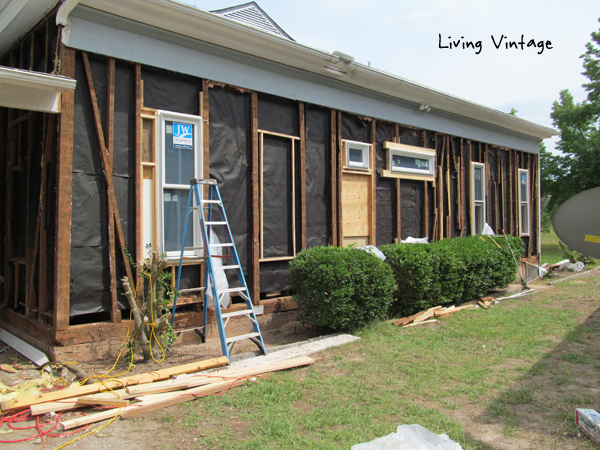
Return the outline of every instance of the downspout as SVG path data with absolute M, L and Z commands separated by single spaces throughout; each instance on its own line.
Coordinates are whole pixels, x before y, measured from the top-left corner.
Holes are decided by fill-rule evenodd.
M 70 27 L 68 26 L 69 15 L 75 7 L 79 4 L 80 0 L 63 0 L 62 5 L 58 8 L 56 16 L 56 23 L 59 28 L 60 37 L 59 39 L 62 44 L 66 46 L 68 45 Z M 60 45 L 57 45 L 56 49 L 55 66 L 54 73 L 61 74 L 62 68 L 61 69 L 60 49 Z

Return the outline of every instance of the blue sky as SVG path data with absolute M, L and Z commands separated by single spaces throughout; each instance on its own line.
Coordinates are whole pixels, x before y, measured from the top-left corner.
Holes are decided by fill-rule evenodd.
M 600 4 L 599 0 L 525 0 L 517 1 L 451 0 L 394 1 L 378 0 L 306 0 L 290 2 L 279 0 L 258 0 L 258 4 L 281 27 L 299 43 L 330 52 L 337 50 L 353 56 L 357 61 L 433 88 L 508 113 L 514 106 L 519 117 L 547 126 L 552 126 L 550 115 L 553 102 L 557 100 L 562 89 L 569 89 L 578 101 L 585 99 L 585 92 L 581 86 L 586 80 L 582 75 L 582 55 L 591 32 L 599 30 Z M 509 41 L 519 41 L 523 34 L 526 45 L 532 38 L 537 43 L 551 41 L 552 50 L 545 48 L 540 55 L 538 47 L 507 50 L 503 44 L 496 50 L 491 36 L 498 42 L 503 34 Z M 207 11 L 233 6 L 245 2 L 238 0 L 178 0 Z M 481 42 L 481 50 L 461 47 L 463 41 Z M 439 49 L 441 36 L 443 46 L 448 46 L 450 40 L 462 40 L 458 48 Z M 547 141 L 546 145 L 552 149 L 554 143 Z

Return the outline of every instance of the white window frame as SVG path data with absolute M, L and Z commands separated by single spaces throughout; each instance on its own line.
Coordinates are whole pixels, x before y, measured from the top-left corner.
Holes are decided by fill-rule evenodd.
M 519 185 L 519 227 L 521 236 L 529 236 L 531 224 L 530 223 L 530 179 L 529 170 L 525 169 L 519 169 L 519 177 L 518 181 Z M 527 178 L 526 193 L 526 199 L 524 202 L 522 199 L 522 187 L 521 178 L 522 174 L 526 174 Z M 523 205 L 526 205 L 527 228 L 525 231 L 523 228 Z
M 350 169 L 365 170 L 370 170 L 370 158 L 371 144 L 355 141 L 345 140 L 346 158 L 346 168 Z M 361 150 L 363 162 L 361 163 L 350 161 L 350 149 Z
M 472 189 L 471 187 L 472 209 L 473 212 L 472 217 L 472 234 L 474 235 L 481 234 L 481 231 L 476 230 L 476 205 L 478 204 L 482 205 L 483 217 L 483 225 L 484 227 L 487 220 L 486 213 L 486 182 L 485 184 L 486 177 L 485 168 L 485 164 L 481 163 L 473 162 L 471 164 L 471 173 Z M 475 200 L 475 186 L 476 182 L 475 177 L 475 168 L 482 168 L 482 178 L 481 182 L 482 192 L 482 200 Z
M 167 184 L 165 180 L 165 125 L 166 121 L 176 121 L 191 124 L 195 127 L 194 139 L 193 143 L 195 151 L 194 172 L 194 178 L 202 178 L 203 168 L 202 127 L 202 118 L 199 116 L 158 110 L 159 143 L 158 160 L 159 182 L 157 188 L 157 196 L 159 216 L 158 224 L 159 226 L 158 234 L 159 238 L 159 251 L 166 254 L 167 259 L 178 259 L 181 255 L 181 250 L 165 252 L 164 235 L 164 189 L 177 189 L 182 191 L 189 192 L 190 185 Z M 202 240 L 198 213 L 194 210 L 191 222 L 188 226 L 188 233 L 191 225 L 194 235 L 193 246 L 198 247 L 202 246 Z M 200 249 L 195 250 L 186 250 L 183 256 L 192 257 L 201 257 L 204 252 Z
M 388 154 L 388 167 L 391 173 L 405 173 L 422 175 L 434 177 L 435 175 L 435 158 L 436 156 L 434 152 L 425 151 L 425 149 L 421 150 L 417 147 L 408 148 L 408 146 L 397 147 L 390 145 Z M 420 169 L 397 167 L 393 167 L 393 156 L 397 155 L 413 158 L 427 159 L 429 163 L 429 169 Z

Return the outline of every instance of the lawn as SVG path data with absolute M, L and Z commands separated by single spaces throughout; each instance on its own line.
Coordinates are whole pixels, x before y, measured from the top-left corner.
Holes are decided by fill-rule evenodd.
M 558 245 L 559 239 L 552 228 L 551 231 L 541 234 L 541 264 L 547 263 L 550 264 L 554 264 L 564 259 L 565 258 Z
M 218 396 L 209 397 L 119 423 L 115 433 L 125 432 L 145 448 L 165 449 L 174 447 L 196 449 L 340 449 L 392 433 L 398 425 L 418 423 L 437 433 L 446 433 L 466 449 L 575 449 L 598 448 L 578 434 L 574 421 L 574 408 L 581 407 L 599 409 L 600 375 L 600 299 L 598 295 L 600 272 L 588 276 L 567 281 L 525 297 L 501 301 L 488 310 L 479 309 L 460 312 L 440 323 L 403 329 L 386 322 L 371 325 L 357 332 L 362 340 L 318 354 L 314 366 L 276 374 Z

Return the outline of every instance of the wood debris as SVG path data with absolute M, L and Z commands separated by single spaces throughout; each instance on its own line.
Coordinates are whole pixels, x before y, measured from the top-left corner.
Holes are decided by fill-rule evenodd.
M 487 310 L 495 299 L 492 297 L 484 297 L 479 300 L 464 303 L 459 306 L 453 305 L 448 307 L 436 306 L 407 317 L 401 318 L 393 321 L 393 324 L 398 327 L 405 327 L 414 326 L 419 324 L 434 323 L 438 321 L 437 319 L 445 319 L 460 311 L 481 307 Z
M 314 360 L 306 355 L 281 361 L 259 364 L 250 367 L 220 370 L 212 373 L 193 373 L 198 371 L 225 365 L 228 361 L 226 357 L 214 358 L 194 363 L 100 383 L 69 388 L 49 393 L 38 394 L 2 402 L 2 412 L 23 410 L 29 408 L 30 414 L 36 416 L 53 412 L 72 410 L 92 405 L 107 408 L 100 412 L 61 422 L 62 429 L 66 430 L 108 419 L 118 416 L 124 419 L 212 394 L 218 393 L 243 384 L 260 376 L 273 372 L 312 364 Z M 190 374 L 173 380 L 171 376 Z M 105 392 L 109 384 L 114 390 Z

